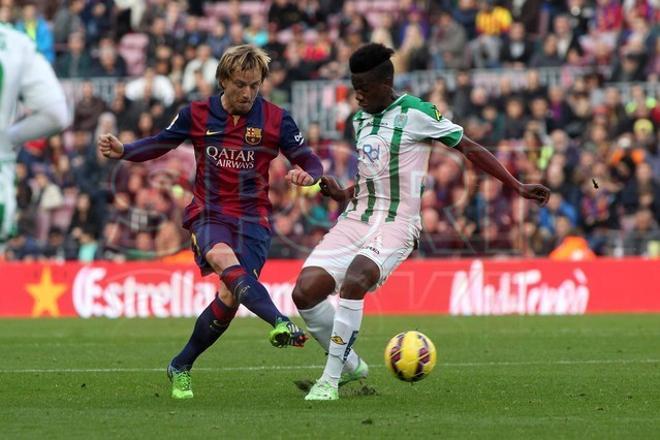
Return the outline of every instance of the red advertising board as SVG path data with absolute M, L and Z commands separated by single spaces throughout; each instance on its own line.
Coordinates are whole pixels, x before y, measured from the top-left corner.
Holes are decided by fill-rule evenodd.
M 464 315 L 611 313 L 638 312 L 660 312 L 660 260 L 630 259 L 600 259 L 582 262 L 563 262 L 540 259 L 493 261 L 489 260 L 412 260 L 404 262 L 378 291 L 368 296 L 365 310 L 366 314 L 441 314 Z M 1 263 L 0 270 L 3 287 L 0 297 L 0 317 L 78 316 L 83 317 L 194 317 L 211 301 L 219 281 L 216 276 L 201 278 L 195 266 L 151 263 L 37 264 Z M 261 277 L 279 308 L 286 314 L 295 315 L 296 311 L 291 299 L 291 291 L 303 261 L 274 260 L 267 263 Z M 247 316 L 249 312 L 241 308 L 238 315 Z

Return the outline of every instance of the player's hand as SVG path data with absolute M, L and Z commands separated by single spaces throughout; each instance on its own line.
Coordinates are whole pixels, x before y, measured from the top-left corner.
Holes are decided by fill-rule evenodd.
M 548 201 L 551 193 L 550 189 L 540 184 L 522 184 L 518 189 L 518 193 L 524 198 L 528 199 L 535 200 L 539 205 L 544 206 Z
M 296 167 L 288 172 L 286 176 L 287 182 L 300 186 L 310 186 L 315 183 L 314 178 L 306 172 L 298 167 Z
M 339 202 L 343 202 L 345 197 L 345 191 L 342 189 L 334 178 L 330 176 L 322 176 L 320 181 L 320 185 L 321 193 L 326 196 L 330 197 L 334 200 Z
M 124 150 L 124 146 L 114 135 L 110 134 L 104 134 L 99 136 L 97 143 L 98 147 L 100 151 L 105 157 L 113 159 L 119 159 L 122 157 Z

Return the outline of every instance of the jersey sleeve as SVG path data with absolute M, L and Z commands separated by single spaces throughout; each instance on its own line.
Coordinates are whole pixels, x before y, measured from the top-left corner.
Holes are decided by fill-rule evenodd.
M 281 120 L 279 142 L 280 148 L 285 157 L 293 164 L 301 167 L 305 171 L 313 177 L 315 181 L 321 177 L 323 170 L 320 159 L 312 152 L 311 148 L 307 145 L 303 136 L 290 114 L 285 111 Z
M 434 105 L 425 101 L 409 112 L 410 121 L 406 128 L 416 140 L 426 140 L 430 139 L 438 141 L 450 147 L 454 147 L 458 145 L 463 136 L 463 128 L 444 117 L 440 113 Z
M 140 162 L 157 158 L 177 147 L 189 137 L 191 125 L 191 112 L 190 105 L 186 105 L 179 112 L 170 123 L 169 126 L 154 136 L 141 139 L 129 144 L 125 144 L 122 159 L 131 161 Z
M 6 129 L 10 145 L 20 145 L 29 140 L 52 135 L 64 129 L 70 124 L 73 113 L 69 110 L 64 92 L 51 66 L 41 54 L 37 53 L 32 43 L 22 44 L 18 40 L 16 44 L 23 47 L 17 49 L 22 52 L 21 56 L 16 58 L 20 64 L 11 67 L 17 68 L 18 90 L 12 90 L 11 98 L 15 107 L 16 96 L 20 97 L 22 106 L 30 110 L 28 115 L 12 124 Z
M 192 123 L 191 116 L 191 109 L 189 104 L 180 110 L 170 123 L 159 135 L 162 135 L 164 139 L 170 139 L 174 142 L 178 142 L 177 145 L 189 138 Z
M 30 47 L 27 51 L 25 62 L 21 74 L 20 93 L 22 97 L 22 102 L 24 106 L 33 111 L 37 111 L 58 103 L 66 103 L 66 99 L 62 88 L 52 68 L 48 62 L 41 54 L 37 53 L 35 47 Z

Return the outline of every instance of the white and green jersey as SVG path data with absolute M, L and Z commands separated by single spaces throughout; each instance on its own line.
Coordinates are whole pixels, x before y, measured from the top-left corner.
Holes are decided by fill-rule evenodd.
M 463 128 L 453 123 L 441 115 L 433 104 L 424 101 L 416 97 L 404 94 L 380 113 L 374 115 L 359 110 L 353 119 L 357 142 L 358 164 L 358 173 L 355 184 L 354 200 L 349 203 L 343 216 L 371 224 L 398 221 L 411 222 L 420 227 L 420 204 L 424 178 L 427 173 L 432 140 L 437 140 L 450 147 L 457 146 L 463 135 Z
M 38 54 L 34 43 L 29 37 L 5 24 L 0 23 L 0 244 L 13 228 L 16 207 L 14 183 L 15 169 L 15 145 L 24 140 L 36 138 L 52 134 L 65 126 L 68 118 L 65 95 L 51 67 L 42 55 Z M 15 120 L 19 99 L 24 107 L 30 111 L 30 115 L 17 122 Z M 44 112 L 49 115 L 43 117 Z
M 14 158 L 13 146 L 6 135 L 7 131 L 14 122 L 19 98 L 24 106 L 34 112 L 58 102 L 66 102 L 62 89 L 51 67 L 42 55 L 37 52 L 34 42 L 24 34 L 5 24 L 0 23 L 0 161 Z

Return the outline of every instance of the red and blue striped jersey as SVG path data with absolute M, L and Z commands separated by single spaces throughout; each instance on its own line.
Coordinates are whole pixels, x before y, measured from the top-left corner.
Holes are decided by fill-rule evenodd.
M 302 134 L 288 112 L 260 97 L 256 99 L 250 113 L 238 117 L 228 114 L 222 106 L 220 96 L 213 96 L 206 100 L 193 102 L 182 109 L 166 129 L 154 136 L 125 145 L 123 159 L 134 161 L 143 161 L 159 157 L 188 139 L 193 143 L 196 161 L 196 171 L 193 200 L 186 208 L 184 216 L 184 226 L 188 227 L 201 216 L 222 221 L 255 223 L 270 229 L 272 206 L 269 200 L 269 164 L 281 151 L 293 165 L 299 166 L 317 180 L 322 176 L 322 166 L 320 160 L 306 144 Z

